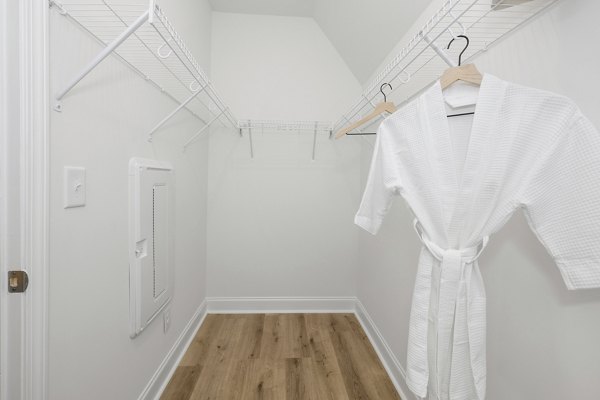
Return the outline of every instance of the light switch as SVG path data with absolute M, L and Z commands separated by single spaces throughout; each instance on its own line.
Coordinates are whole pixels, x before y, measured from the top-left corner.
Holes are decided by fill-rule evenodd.
M 85 168 L 79 167 L 64 167 L 64 209 L 85 206 L 86 197 Z

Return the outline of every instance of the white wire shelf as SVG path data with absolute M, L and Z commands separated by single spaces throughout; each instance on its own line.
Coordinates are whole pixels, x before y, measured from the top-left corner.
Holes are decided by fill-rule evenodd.
M 461 34 L 466 34 L 470 40 L 470 44 L 462 58 L 463 64 L 475 58 L 503 37 L 525 23 L 558 0 L 446 0 L 441 7 L 412 38 L 409 42 L 374 79 L 356 102 L 334 125 L 334 132 L 360 119 L 371 111 L 378 100 L 380 86 L 384 83 L 391 83 L 397 104 L 405 103 L 437 79 L 449 65 L 454 66 L 459 54 L 464 47 L 464 42 L 457 39 L 450 50 L 445 50 L 451 39 Z M 392 92 L 386 91 L 387 96 Z
M 173 116 L 182 109 L 187 109 L 206 124 L 183 147 L 188 146 L 214 122 L 219 121 L 223 124 L 242 130 L 310 131 L 315 132 L 331 132 L 359 119 L 373 108 L 382 83 L 392 83 L 400 104 L 408 100 L 439 77 L 448 64 L 452 65 L 462 47 L 462 43 L 458 41 L 450 51 L 441 50 L 456 35 L 466 33 L 470 39 L 470 45 L 463 57 L 464 63 L 474 58 L 504 36 L 518 27 L 558 0 L 446 0 L 443 5 L 412 38 L 407 45 L 377 76 L 350 110 L 335 123 L 312 121 L 237 120 L 214 89 L 209 80 L 158 5 L 151 0 L 150 5 L 136 4 L 111 5 L 104 0 L 94 4 L 66 3 L 50 0 L 50 4 L 96 38 L 105 47 L 95 59 L 56 96 L 58 112 L 62 109 L 61 101 L 75 85 L 108 55 L 115 54 L 142 77 L 150 82 L 174 100 L 178 105 L 170 114 L 166 116 L 148 133 L 150 138 Z
M 313 162 L 316 158 L 317 133 L 324 132 L 328 134 L 330 139 L 332 137 L 333 129 L 331 122 L 313 121 L 295 121 L 273 120 L 240 120 L 238 123 L 239 132 L 241 137 L 244 130 L 248 132 L 250 154 L 251 158 L 254 158 L 254 147 L 252 133 L 258 131 L 263 132 L 267 131 L 278 132 L 292 132 L 296 133 L 304 131 L 313 133 L 312 156 L 311 155 Z
M 316 132 L 322 132 L 331 133 L 333 128 L 331 122 L 315 121 L 301 121 L 279 120 L 240 120 L 237 127 L 241 130 L 249 130 L 247 129 L 284 132 L 299 132 L 303 131 Z
M 56 96 L 56 111 L 62 111 L 62 99 L 105 58 L 112 54 L 116 55 L 143 78 L 150 82 L 176 102 L 178 106 L 149 132 L 149 140 L 171 117 L 185 108 L 206 124 L 194 138 L 213 122 L 219 121 L 226 126 L 238 127 L 237 120 L 215 90 L 210 81 L 159 6 L 152 1 L 141 4 L 110 4 L 104 0 L 94 4 L 66 3 L 50 0 L 50 4 L 61 14 L 70 19 L 94 37 L 103 47 L 100 53 L 71 81 Z

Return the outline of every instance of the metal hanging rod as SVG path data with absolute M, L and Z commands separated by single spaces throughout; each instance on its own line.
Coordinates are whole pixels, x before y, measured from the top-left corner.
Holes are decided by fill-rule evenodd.
M 137 73 L 179 104 L 170 114 L 157 123 L 149 133 L 149 139 L 171 118 L 181 110 L 186 109 L 208 126 L 215 121 L 238 128 L 237 120 L 212 86 L 208 78 L 158 5 L 152 0 L 146 6 L 138 4 L 119 4 L 111 5 L 105 0 L 92 4 L 75 4 L 61 3 L 55 0 L 49 0 L 50 5 L 60 14 L 72 20 L 89 33 L 104 46 L 97 56 L 57 93 L 55 110 L 62 111 L 61 100 L 83 79 L 110 54 L 116 55 Z M 205 121 L 212 116 L 213 120 L 208 125 Z
M 471 60 L 488 49 L 492 45 L 530 20 L 559 0 L 499 0 L 492 2 L 488 0 L 445 0 L 442 6 L 414 35 L 402 49 L 381 71 L 367 87 L 363 94 L 355 103 L 334 125 L 335 132 L 349 123 L 354 123 L 373 109 L 373 100 L 377 98 L 380 85 L 385 82 L 392 83 L 399 99 L 396 104 L 402 104 L 412 98 L 430 84 L 435 81 L 448 65 L 455 66 L 454 56 L 450 56 L 442 49 L 454 37 L 456 28 L 461 28 L 463 33 L 467 33 L 471 43 L 466 61 Z

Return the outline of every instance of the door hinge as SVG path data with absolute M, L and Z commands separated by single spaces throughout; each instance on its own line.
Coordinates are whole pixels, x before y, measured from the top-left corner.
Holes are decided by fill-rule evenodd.
M 9 293 L 22 293 L 26 291 L 28 286 L 29 282 L 28 274 L 24 271 L 8 271 L 8 289 Z

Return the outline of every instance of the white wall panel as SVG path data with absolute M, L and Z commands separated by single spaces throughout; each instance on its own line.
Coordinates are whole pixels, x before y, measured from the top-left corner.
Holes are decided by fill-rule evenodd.
M 216 86 L 230 105 L 233 112 L 239 119 L 329 120 L 337 119 L 359 94 L 359 85 L 352 73 L 314 20 L 310 18 L 234 14 L 213 12 L 213 37 L 212 46 L 213 72 L 212 77 Z
M 415 19 L 428 5 L 428 1 L 392 0 L 318 0 L 315 4 L 315 19 L 318 23 L 361 84 L 365 84 L 368 78 L 373 71 L 383 60 L 390 50 L 402 37 Z M 438 0 L 436 4 L 441 5 L 442 1 Z
M 356 143 L 329 141 L 327 133 L 318 133 L 315 162 L 311 160 L 313 132 L 264 132 L 254 129 L 253 138 L 255 158 L 251 159 L 247 131 L 241 139 L 236 131 L 214 132 L 211 137 L 209 208 L 209 297 L 270 296 L 354 296 L 356 291 L 357 233 L 352 226 L 353 200 L 359 192 L 359 164 L 350 162 L 350 157 L 358 157 L 360 148 Z M 314 21 L 306 18 L 255 16 L 214 13 L 213 28 L 213 60 L 214 82 L 240 118 L 332 120 L 361 92 L 359 85 Z
M 130 400 L 138 398 L 204 299 L 206 278 L 206 217 L 208 141 L 202 138 L 183 153 L 182 145 L 203 124 L 186 112 L 181 112 L 156 134 L 152 143 L 147 142 L 147 132 L 178 105 L 132 71 L 116 58 L 110 56 L 65 97 L 62 113 L 51 111 L 50 232 L 50 303 L 49 400 L 81 399 L 98 400 Z M 175 205 L 175 265 L 170 330 L 164 333 L 162 322 L 151 324 L 141 336 L 135 340 L 129 339 L 128 168 L 131 156 L 169 161 L 177 172 L 174 184 L 179 189 Z M 100 46 L 68 20 L 51 10 L 50 30 L 51 94 L 60 87 L 97 54 Z M 204 69 L 210 67 L 210 6 L 206 0 L 163 1 L 161 5 Z M 65 164 L 86 167 L 86 207 L 62 209 L 62 171 Z

